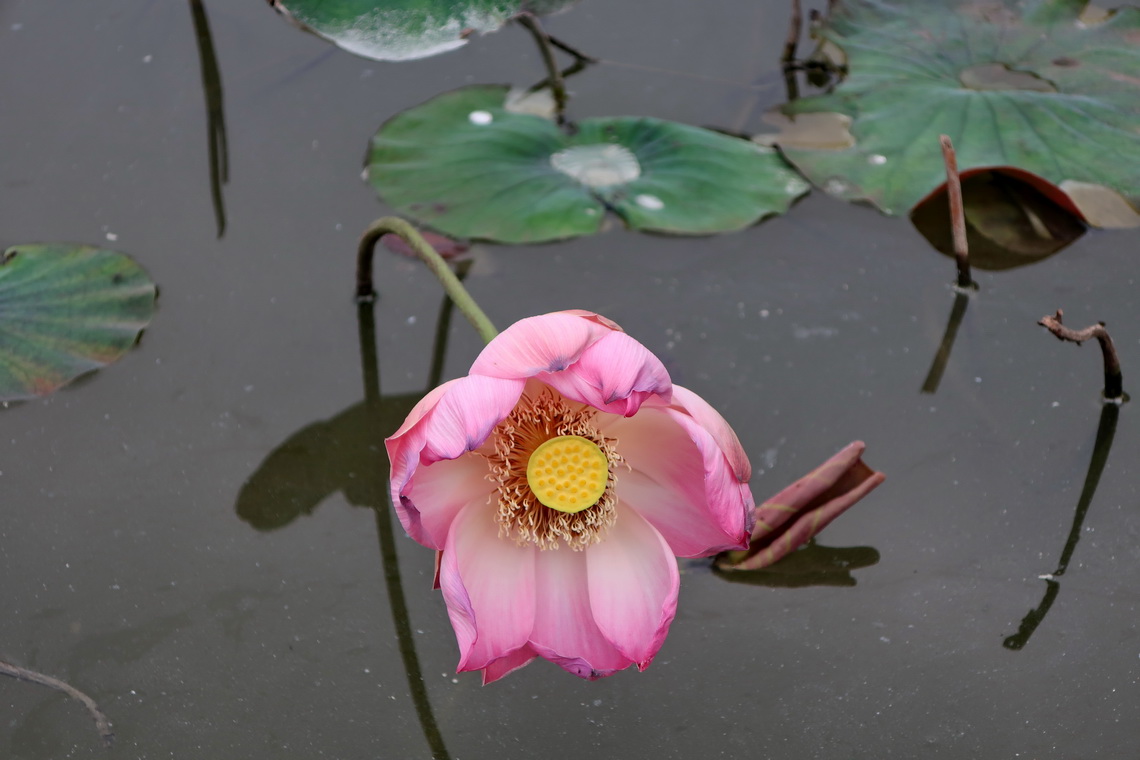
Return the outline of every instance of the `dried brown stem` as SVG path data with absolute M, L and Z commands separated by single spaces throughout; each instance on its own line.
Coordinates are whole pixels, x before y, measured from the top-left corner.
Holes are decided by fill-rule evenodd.
M 79 690 L 56 678 L 4 662 L 0 660 L 0 675 L 5 675 L 22 681 L 39 684 L 60 691 L 78 701 L 84 705 L 95 722 L 96 729 L 100 735 L 105 746 L 111 746 L 114 736 L 110 722 L 106 716 L 98 707 L 94 700 Z
M 796 49 L 802 26 L 802 10 L 800 0 L 792 0 L 792 11 L 787 35 L 781 57 L 781 61 L 786 90 L 786 96 L 788 103 L 797 100 L 799 96 L 797 73 L 799 66 L 795 59 Z
M 1104 399 L 1111 401 L 1121 401 L 1124 397 L 1121 367 L 1114 345 L 1103 321 L 1080 330 L 1074 330 L 1063 325 L 1063 311 L 1059 308 L 1053 316 L 1045 316 L 1037 323 L 1045 327 L 1059 340 L 1073 342 L 1079 345 L 1089 339 L 1096 338 L 1101 347 L 1104 367 Z
M 961 288 L 970 288 L 974 287 L 970 272 L 963 199 L 955 151 L 949 136 L 940 134 L 940 140 L 947 176 L 947 191 L 949 202 L 954 251 L 957 267 L 957 285 Z
M 792 8 L 790 21 L 788 31 L 781 58 L 781 62 L 786 66 L 794 61 L 798 42 L 802 29 L 802 9 L 800 0 L 792 0 Z

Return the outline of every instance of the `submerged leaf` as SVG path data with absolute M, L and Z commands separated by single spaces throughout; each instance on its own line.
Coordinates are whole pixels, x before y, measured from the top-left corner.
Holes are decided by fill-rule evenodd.
M 0 401 L 20 400 L 48 394 L 77 377 L 115 361 L 131 348 L 152 317 L 157 289 L 143 269 L 125 254 L 84 246 L 53 244 L 18 245 L 7 250 L 0 262 Z
M 851 117 L 855 146 L 838 150 L 806 149 L 789 141 L 780 143 L 789 159 L 814 182 L 832 194 L 851 200 L 868 200 L 887 213 L 904 213 L 945 180 L 938 137 L 945 133 L 953 139 L 960 169 L 1014 167 L 1031 172 L 1062 188 L 1070 181 L 1100 186 L 1118 208 L 1135 209 L 1140 191 L 1140 63 L 1140 9 L 1127 7 L 1092 21 L 1078 16 L 1084 4 L 1063 0 L 1035 0 L 978 3 L 974 0 L 844 0 L 821 30 L 823 37 L 842 48 L 848 57 L 849 76 L 834 92 L 790 103 L 783 109 L 789 116 L 829 111 Z M 1089 213 L 1075 194 L 1072 199 L 1092 225 L 1115 225 L 1117 217 Z
M 423 58 L 461 47 L 472 34 L 495 32 L 520 12 L 526 11 L 541 15 L 555 12 L 574 4 L 575 0 L 269 0 L 276 10 L 302 28 L 308 30 L 350 52 L 372 60 L 395 61 Z
M 1007 170 L 973 172 L 961 178 L 970 265 L 983 270 L 1005 270 L 1036 262 L 1055 254 L 1084 234 L 1086 227 L 1061 201 L 1069 203 L 1060 189 L 1047 186 L 1039 179 L 1031 183 L 1024 172 L 1014 173 Z M 914 207 L 910 215 L 913 224 L 935 249 L 948 256 L 954 256 L 951 226 L 946 190 L 944 185 Z
M 747 571 L 765 568 L 792 554 L 826 527 L 832 521 L 880 485 L 885 479 L 885 475 L 870 468 L 861 459 L 865 446 L 861 440 L 849 444 L 807 475 L 801 478 L 755 508 L 756 521 L 747 550 L 724 552 L 716 558 L 715 566 L 722 571 Z
M 633 228 L 677 234 L 711 234 L 744 228 L 771 214 L 780 213 L 809 188 L 773 150 L 704 129 L 651 118 L 594 118 L 577 123 L 577 131 L 569 136 L 548 119 L 506 110 L 507 87 L 474 86 L 441 95 L 388 121 L 373 138 L 368 168 L 369 179 L 380 196 L 395 209 L 452 236 L 516 243 L 545 241 L 596 233 L 609 209 Z

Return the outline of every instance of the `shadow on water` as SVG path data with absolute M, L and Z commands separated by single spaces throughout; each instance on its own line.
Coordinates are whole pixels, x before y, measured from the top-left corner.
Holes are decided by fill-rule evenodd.
M 309 515 L 330 495 L 341 491 L 349 503 L 374 510 L 378 541 L 388 599 L 410 692 L 422 730 L 435 760 L 448 760 L 449 756 L 431 706 L 416 651 L 400 574 L 384 453 L 384 439 L 395 431 L 425 392 L 385 397 L 381 394 L 379 364 L 376 348 L 374 306 L 370 300 L 359 302 L 357 315 L 365 399 L 330 419 L 306 426 L 273 450 L 243 486 L 235 507 L 239 517 L 258 530 L 267 531 L 284 527 L 303 514 Z M 440 383 L 453 309 L 452 300 L 445 298 L 438 318 L 427 390 Z M 470 260 L 455 264 L 457 278 L 462 280 L 470 269 Z
M 820 545 L 813 539 L 804 546 L 769 566 L 755 570 L 720 570 L 714 565 L 712 569 L 716 576 L 729 582 L 774 588 L 799 588 L 815 586 L 852 587 L 857 583 L 852 571 L 878 564 L 880 553 L 874 547 L 831 547 Z
M 1120 408 L 1117 403 L 1105 403 L 1102 408 L 1092 457 L 1070 530 L 1057 567 L 1050 575 L 1042 576 L 1047 585 L 1041 603 L 1025 615 L 1016 634 L 1007 637 L 1002 643 L 1005 648 L 1016 651 L 1022 649 L 1044 618 L 1058 595 L 1060 588 L 1058 578 L 1065 573 L 1080 537 L 1084 520 L 1102 475 L 1115 434 Z
M 206 104 L 211 196 L 219 239 L 225 234 L 226 218 L 222 186 L 228 182 L 229 165 L 221 79 L 206 10 L 201 0 L 190 0 L 190 5 L 199 55 L 202 81 Z

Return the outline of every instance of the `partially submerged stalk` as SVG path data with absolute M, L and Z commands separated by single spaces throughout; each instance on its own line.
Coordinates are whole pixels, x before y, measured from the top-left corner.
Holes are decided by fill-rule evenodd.
M 538 46 L 548 73 L 548 80 L 554 100 L 556 121 L 560 126 L 565 124 L 565 112 L 567 101 L 567 95 L 564 80 L 554 55 L 552 41 L 541 25 L 536 16 L 529 12 L 522 12 L 516 16 L 515 20 L 532 34 Z
M 1105 401 L 1120 403 L 1126 399 L 1123 389 L 1122 373 L 1118 357 L 1112 340 L 1103 321 L 1080 330 L 1073 330 L 1063 325 L 1063 311 L 1059 308 L 1053 316 L 1044 316 L 1037 324 L 1046 327 L 1058 340 L 1074 342 L 1079 345 L 1090 338 L 1096 338 L 1101 348 L 1103 361 L 1104 377 L 1103 397 Z
M 947 188 L 955 259 L 957 264 L 957 286 L 962 289 L 977 288 L 971 277 L 962 191 L 955 152 L 950 137 L 946 135 L 939 135 L 947 176 Z
M 792 0 L 791 14 L 789 22 L 789 26 L 781 57 L 781 61 L 787 92 L 787 98 L 789 102 L 796 100 L 799 96 L 795 60 L 798 41 L 802 30 L 802 9 L 800 0 Z
M 375 247 L 380 238 L 387 233 L 397 234 L 428 267 L 440 282 L 447 294 L 483 339 L 488 343 L 499 333 L 483 311 L 473 299 L 444 259 L 419 233 L 410 223 L 398 217 L 383 217 L 373 222 L 362 235 L 358 248 L 356 283 L 356 298 L 362 302 L 375 298 L 372 271 L 372 263 Z

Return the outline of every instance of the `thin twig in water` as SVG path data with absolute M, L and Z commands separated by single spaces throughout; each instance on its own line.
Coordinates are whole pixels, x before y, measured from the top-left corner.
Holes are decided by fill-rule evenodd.
M 56 678 L 4 662 L 0 660 L 0 675 L 5 675 L 22 681 L 39 684 L 62 692 L 83 704 L 95 722 L 96 729 L 100 735 L 105 746 L 111 746 L 114 736 L 110 721 L 90 697 L 66 683 Z
M 949 136 L 940 134 L 940 142 L 945 164 L 947 179 L 947 187 L 955 258 L 957 265 L 957 284 L 959 288 L 975 288 L 970 272 L 962 192 L 955 151 Z
M 579 62 L 584 64 L 591 63 L 596 63 L 600 60 L 588 55 L 560 40 L 548 34 L 547 37 L 551 45 L 561 50 L 574 58 Z
M 1120 364 L 1114 345 L 1108 333 L 1104 321 L 1080 330 L 1073 330 L 1063 325 L 1063 311 L 1059 308 L 1053 316 L 1044 316 L 1037 324 L 1046 327 L 1058 340 L 1074 342 L 1079 345 L 1090 338 L 1096 338 L 1101 347 L 1104 371 L 1104 386 L 1103 395 L 1105 400 L 1118 402 L 1124 398 L 1122 375 Z

